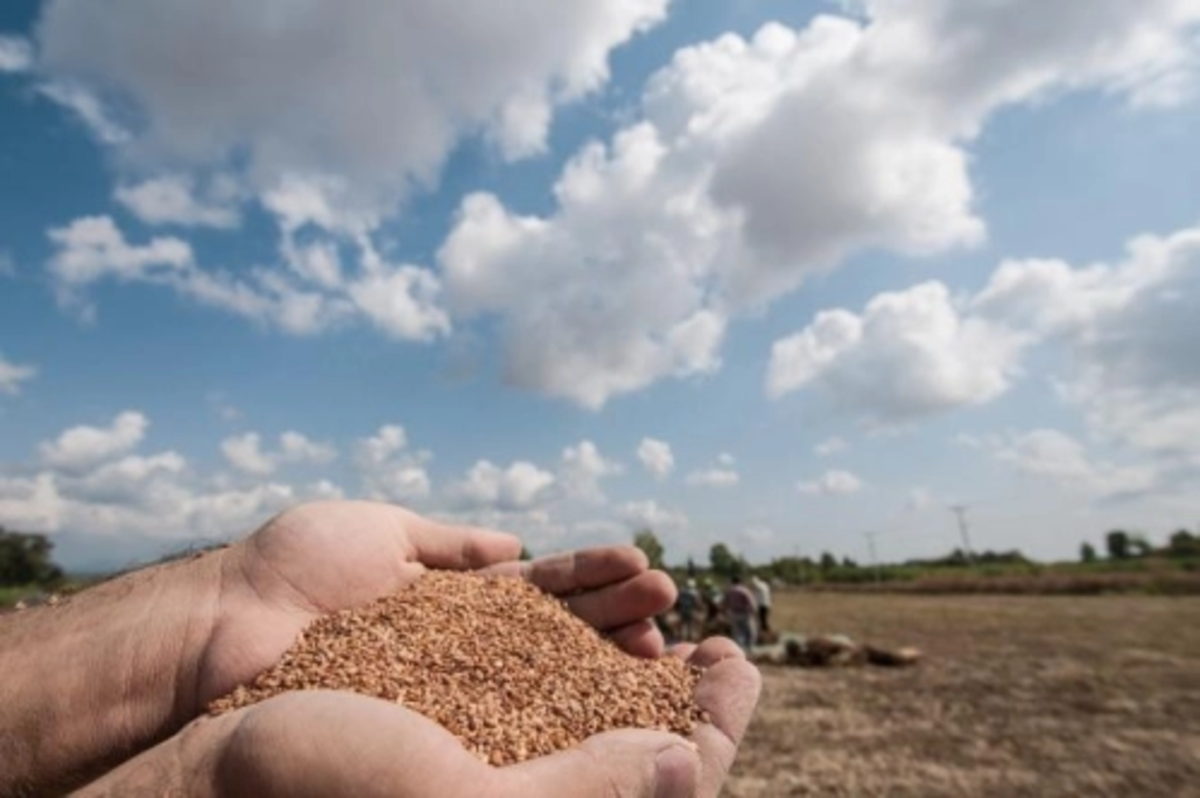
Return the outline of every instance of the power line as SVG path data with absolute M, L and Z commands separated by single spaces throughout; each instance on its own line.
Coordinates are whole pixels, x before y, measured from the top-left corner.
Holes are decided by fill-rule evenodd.
M 968 523 L 966 518 L 966 514 L 968 507 L 965 505 L 953 505 L 949 509 L 957 516 L 958 526 L 964 549 L 964 553 L 968 564 L 973 564 L 974 557 L 970 540 Z

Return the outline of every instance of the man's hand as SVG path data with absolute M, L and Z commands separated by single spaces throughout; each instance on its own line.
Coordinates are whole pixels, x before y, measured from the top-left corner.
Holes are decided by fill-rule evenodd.
M 716 796 L 725 779 L 760 692 L 759 674 L 730 640 L 713 639 L 698 646 L 679 647 L 674 653 L 705 669 L 697 690 L 697 702 L 709 712 L 713 723 L 700 726 L 688 744 L 676 736 L 660 732 L 625 730 L 598 735 L 567 751 L 506 768 L 492 769 L 472 756 L 447 731 L 430 720 L 388 702 L 347 693 L 307 692 L 288 694 L 219 718 L 198 720 L 178 736 L 135 759 L 84 790 L 81 796 L 154 794 L 288 796 L 356 795 L 401 798 L 488 796 L 507 798 L 646 796 Z
M 665 575 L 649 571 L 641 552 L 625 547 L 547 558 L 531 564 L 516 564 L 520 544 L 513 536 L 431 521 L 394 506 L 351 502 L 311 504 L 283 513 L 247 539 L 227 549 L 130 574 L 77 595 L 57 607 L 39 609 L 0 618 L 0 763 L 0 794 L 58 792 L 81 783 L 173 735 L 203 711 L 204 705 L 274 664 L 308 622 L 321 613 L 352 607 L 404 588 L 428 568 L 457 569 L 493 568 L 501 572 L 518 573 L 568 599 L 579 615 L 632 651 L 651 655 L 661 650 L 661 641 L 644 620 L 670 605 L 675 591 Z
M 648 619 L 672 605 L 676 588 L 665 574 L 649 570 L 644 554 L 632 547 L 616 547 L 550 556 L 526 563 L 516 562 L 522 544 L 510 535 L 433 521 L 395 506 L 360 502 L 331 502 L 303 506 L 279 516 L 242 543 L 224 552 L 219 610 L 196 676 L 194 712 L 275 663 L 307 624 L 322 614 L 355 607 L 399 590 L 415 581 L 427 568 L 465 570 L 522 576 L 551 594 L 562 596 L 576 614 L 632 653 L 653 657 L 662 652 L 662 638 Z

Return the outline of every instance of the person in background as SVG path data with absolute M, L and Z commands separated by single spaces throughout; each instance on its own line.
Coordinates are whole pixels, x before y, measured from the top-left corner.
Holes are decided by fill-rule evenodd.
M 771 607 L 771 591 L 768 583 L 757 574 L 751 578 L 750 588 L 757 603 L 759 624 L 759 634 L 771 631 L 769 619 Z
M 694 579 L 688 578 L 684 587 L 679 594 L 676 605 L 680 620 L 679 632 L 681 640 L 685 642 L 695 641 L 698 637 L 697 616 L 701 599 Z
M 702 597 L 705 607 L 704 633 L 708 634 L 710 629 L 717 625 L 719 619 L 721 604 L 721 594 L 710 578 L 705 578 L 702 582 Z
M 731 627 L 731 637 L 745 651 L 753 650 L 756 640 L 756 617 L 757 605 L 753 594 L 742 582 L 740 575 L 735 574 L 724 595 L 723 606 Z

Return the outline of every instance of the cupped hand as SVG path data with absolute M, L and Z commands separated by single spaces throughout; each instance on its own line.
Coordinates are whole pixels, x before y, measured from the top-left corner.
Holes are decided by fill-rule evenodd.
M 711 723 L 700 726 L 689 741 L 660 731 L 624 730 L 600 734 L 569 750 L 505 768 L 490 768 L 465 750 L 455 738 L 436 723 L 392 703 L 347 693 L 307 692 L 287 694 L 222 717 L 201 719 L 167 742 L 129 762 L 84 791 L 83 795 L 137 794 L 144 786 L 159 794 L 286 796 L 321 796 L 338 794 L 414 798 L 419 796 L 529 798 L 569 795 L 582 798 L 624 796 L 716 796 L 725 780 L 758 698 L 760 675 L 730 640 L 716 638 L 672 652 L 705 669 L 696 692 L 697 703 L 709 712 Z
M 516 536 L 435 521 L 393 505 L 364 502 L 325 502 L 299 506 L 278 516 L 247 539 L 222 552 L 221 581 L 211 629 L 194 677 L 194 688 L 183 691 L 192 697 L 191 714 L 274 664 L 308 623 L 320 615 L 358 606 L 411 585 L 427 569 L 473 570 L 524 577 L 547 592 L 564 598 L 575 613 L 632 653 L 653 657 L 662 652 L 662 637 L 649 619 L 674 603 L 675 589 L 667 575 L 649 570 L 644 554 L 632 547 L 612 547 L 545 557 L 529 562 L 516 561 L 522 546 Z

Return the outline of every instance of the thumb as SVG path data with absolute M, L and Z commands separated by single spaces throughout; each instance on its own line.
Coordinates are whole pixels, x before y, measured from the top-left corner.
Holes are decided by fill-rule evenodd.
M 684 798 L 695 795 L 700 781 L 700 757 L 695 746 L 678 736 L 662 732 L 638 730 L 620 730 L 591 737 L 577 747 L 501 770 L 506 788 L 499 794 L 532 798 L 549 798 L 566 795 L 582 798 Z

